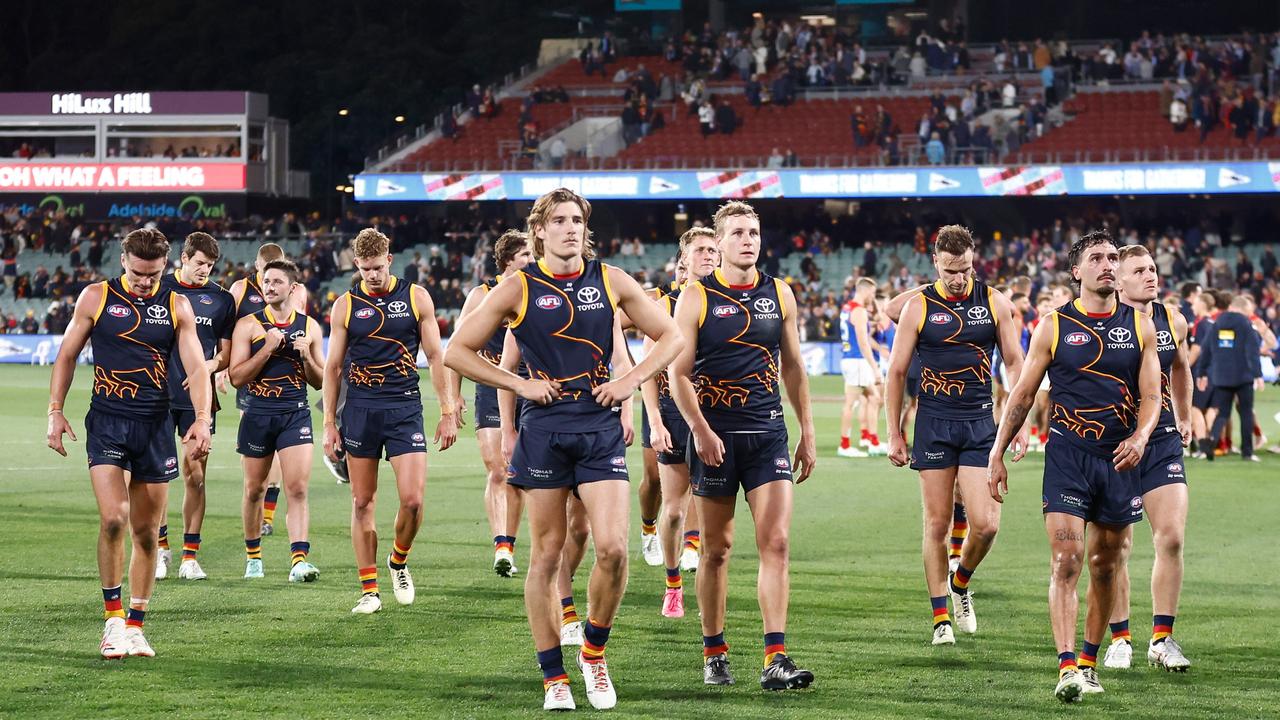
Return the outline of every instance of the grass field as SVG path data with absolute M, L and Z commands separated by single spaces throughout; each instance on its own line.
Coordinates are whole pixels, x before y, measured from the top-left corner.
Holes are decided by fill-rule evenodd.
M 200 557 L 209 581 L 158 583 L 146 626 L 158 658 L 108 663 L 97 656 L 102 610 L 93 550 L 98 520 L 84 465 L 83 436 L 66 460 L 43 447 L 48 368 L 4 367 L 0 371 L 0 668 L 0 718 L 295 717 L 516 717 L 542 714 L 540 679 L 523 614 L 521 581 L 499 579 L 490 572 L 492 550 L 482 505 L 483 471 L 470 427 L 453 450 L 430 458 L 426 524 L 411 557 L 418 592 L 416 605 L 400 608 L 386 591 L 384 612 L 363 618 L 348 613 L 359 593 L 348 529 L 349 495 L 317 462 L 311 491 L 313 560 L 324 573 L 314 586 L 287 584 L 288 540 L 282 533 L 263 540 L 267 580 L 245 582 L 239 514 L 240 476 L 234 449 L 235 412 L 223 411 L 211 461 L 209 503 Z M 1195 666 L 1187 675 L 1164 674 L 1137 662 L 1131 671 L 1102 671 L 1106 694 L 1068 708 L 1051 698 L 1057 664 L 1047 615 L 1047 545 L 1039 516 L 1040 458 L 1013 467 L 1000 538 L 974 580 L 980 634 L 943 649 L 930 647 L 931 614 L 920 567 L 918 486 L 914 472 L 892 469 L 885 459 L 852 460 L 836 458 L 839 378 L 814 379 L 820 459 L 815 477 L 797 489 L 792 544 L 791 653 L 818 678 L 810 691 L 766 695 L 755 682 L 761 647 L 754 550 L 747 541 L 735 547 L 726 633 L 739 685 L 711 690 L 701 684 L 700 633 L 691 583 L 685 619 L 661 618 L 662 572 L 638 559 L 638 512 L 633 502 L 631 581 L 608 648 L 619 697 L 616 717 L 934 717 L 1019 718 L 1069 714 L 1164 718 L 1259 718 L 1280 716 L 1280 651 L 1271 622 L 1280 615 L 1276 554 L 1280 457 L 1267 455 L 1256 466 L 1233 459 L 1192 463 L 1185 588 L 1176 633 Z M 1147 525 L 1138 525 L 1132 567 L 1135 660 L 1140 660 L 1149 634 L 1151 545 Z M 67 413 L 80 432 L 90 374 L 81 367 Z M 395 491 L 385 476 L 379 517 L 384 549 L 389 541 Z M 1269 387 L 1258 413 L 1273 438 L 1280 393 Z M 180 483 L 173 484 L 170 534 L 181 540 Z M 580 712 L 591 713 L 577 671 L 570 669 Z M 743 503 L 738 538 L 752 537 Z M 630 455 L 633 481 L 641 468 L 638 446 Z M 585 574 L 580 572 L 576 599 L 585 606 Z M 516 556 L 523 567 L 527 531 Z

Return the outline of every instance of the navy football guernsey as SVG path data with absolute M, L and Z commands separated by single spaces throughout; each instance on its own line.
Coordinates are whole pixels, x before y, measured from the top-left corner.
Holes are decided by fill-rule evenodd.
M 758 270 L 753 285 L 731 287 L 718 269 L 697 283 L 706 299 L 697 337 L 697 356 L 694 363 L 693 380 L 702 413 L 715 432 L 765 432 L 786 430 L 779 390 L 780 346 L 785 313 L 778 280 Z
M 385 293 L 373 294 L 363 282 L 348 292 L 348 313 L 345 321 L 349 339 L 345 363 L 345 375 L 348 383 L 347 403 L 372 407 L 393 406 L 406 402 L 420 403 L 419 376 L 417 360 L 420 345 L 419 314 L 412 292 L 413 285 L 393 276 Z
M 948 419 L 967 420 L 991 416 L 992 396 L 991 378 L 993 349 L 996 343 L 998 319 L 990 288 L 984 283 L 970 279 L 966 293 L 958 298 L 948 297 L 940 280 L 918 294 L 922 305 L 917 352 L 920 359 L 918 400 L 920 411 Z
M 274 327 L 284 335 L 284 341 L 280 347 L 274 350 L 256 377 L 246 384 L 247 392 L 246 413 L 261 414 L 271 414 L 307 408 L 307 385 L 301 356 L 292 346 L 292 342 L 307 332 L 308 316 L 291 310 L 288 318 L 281 322 L 277 322 L 268 306 L 252 316 L 261 325 L 261 332 L 253 337 L 250 351 L 252 356 L 264 346 L 266 331 Z
M 1138 382 L 1142 349 L 1139 327 L 1140 315 L 1132 308 L 1117 301 L 1110 313 L 1091 315 L 1083 310 L 1078 299 L 1061 307 L 1054 313 L 1055 333 L 1048 373 L 1050 381 L 1051 431 L 1090 453 L 1110 458 L 1117 445 L 1134 431 L 1137 419 L 1139 391 Z
M 169 358 L 176 350 L 175 294 L 160 282 L 149 296 L 134 295 L 123 276 L 102 283 L 102 297 L 90 335 L 94 361 L 94 381 L 90 409 L 140 420 L 153 420 L 165 416 L 170 406 L 167 381 Z
M 196 324 L 196 329 L 205 360 L 211 359 L 217 352 L 221 340 L 230 340 L 237 320 L 234 297 L 216 283 L 207 281 L 201 285 L 191 285 L 183 282 L 179 270 L 162 278 L 162 286 L 186 297 L 191 305 Z M 175 408 L 192 409 L 189 391 L 182 386 L 187 377 L 177 349 L 176 344 L 169 359 L 171 371 L 167 374 L 171 406 Z M 215 410 L 217 400 L 214 393 Z

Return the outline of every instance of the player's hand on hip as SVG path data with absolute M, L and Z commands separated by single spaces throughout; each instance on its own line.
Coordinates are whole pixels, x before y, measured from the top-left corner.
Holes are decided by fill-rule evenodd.
M 811 475 L 816 464 L 816 443 L 812 436 L 803 434 L 794 452 L 793 477 L 797 484 L 804 482 Z
M 560 384 L 556 381 L 530 379 L 522 381 L 517 392 L 523 398 L 540 405 L 546 405 L 558 399 L 560 392 Z
M 73 441 L 79 441 L 62 411 L 54 411 L 49 414 L 47 434 L 47 446 L 66 458 L 67 453 L 63 443 L 63 433 L 69 435 Z
M 598 404 L 604 407 L 613 407 L 632 397 L 636 388 L 630 381 L 620 378 L 597 386 L 592 389 L 592 394 Z
M 695 450 L 703 463 L 709 467 L 717 467 L 723 463 L 725 450 L 722 440 L 709 427 L 702 430 L 696 430 L 692 433 L 695 446 Z
M 1113 461 L 1115 469 L 1120 472 L 1128 471 L 1138 466 L 1145 451 L 1146 440 L 1135 433 L 1121 442 L 1116 448 L 1113 454 Z
M 658 453 L 666 453 L 672 451 L 672 439 L 670 433 L 665 426 L 660 422 L 650 422 L 650 445 L 653 450 Z
M 908 462 L 908 456 L 905 438 L 900 435 L 895 435 L 889 439 L 888 457 L 892 465 L 896 467 L 904 467 Z
M 1002 457 L 990 457 L 987 473 L 987 478 L 988 488 L 992 498 L 998 502 L 1003 503 L 1004 496 L 1008 494 L 1007 471 Z
M 335 423 L 329 422 L 324 424 L 322 446 L 324 454 L 330 461 L 335 463 L 339 461 L 338 452 L 342 445 L 342 437 Z
M 456 441 L 458 430 L 458 426 L 456 418 L 452 413 L 447 415 L 442 415 L 437 425 L 434 438 L 434 443 L 438 446 L 440 451 L 448 450 Z
M 1025 426 L 1015 434 L 1010 447 L 1013 451 L 1012 462 L 1016 463 L 1024 458 L 1028 449 L 1029 429 Z

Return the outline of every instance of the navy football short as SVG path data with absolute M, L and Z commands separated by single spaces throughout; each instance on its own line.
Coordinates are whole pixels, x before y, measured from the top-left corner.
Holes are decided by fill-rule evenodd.
M 952 420 L 919 412 L 916 417 L 912 442 L 910 468 L 917 470 L 942 469 L 961 466 L 972 467 L 987 467 L 989 455 L 995 441 L 997 427 L 991 414 L 973 420 Z
M 1054 435 L 1046 445 L 1042 500 L 1043 513 L 1057 512 L 1069 514 L 1094 522 L 1111 525 L 1125 525 L 1142 521 L 1142 501 L 1137 469 L 1124 472 L 1116 471 L 1111 458 L 1094 455 L 1076 446 L 1062 436 Z
M 508 483 L 527 489 L 575 488 L 581 484 L 606 480 L 629 480 L 626 464 L 626 450 L 620 422 L 608 422 L 604 429 L 583 433 L 556 432 L 536 427 L 525 427 L 520 430 L 508 472 Z
M 707 497 L 734 497 L 740 486 L 744 494 L 773 481 L 793 481 L 787 433 L 783 430 L 775 432 L 737 433 L 717 433 L 724 445 L 724 457 L 720 466 L 707 467 L 698 455 L 691 437 L 688 442 L 686 450 L 692 488 L 695 495 Z
M 657 453 L 657 460 L 660 465 L 683 465 L 687 463 L 687 449 L 690 444 L 691 430 L 681 414 L 677 411 L 668 413 L 664 411 L 661 415 L 662 421 L 670 436 L 672 447 L 670 451 Z
M 1139 468 L 1140 493 L 1144 495 L 1162 486 L 1186 482 L 1186 475 L 1181 437 L 1177 432 L 1169 432 L 1159 428 L 1147 445 L 1145 453 Z
M 495 429 L 500 428 L 500 407 L 498 399 L 498 391 L 492 387 L 477 383 L 475 387 L 475 405 L 474 416 L 477 429 Z
M 362 407 L 348 403 L 343 408 L 340 420 L 340 429 L 344 448 L 350 456 L 376 459 L 382 456 L 389 460 L 394 457 L 410 453 L 427 453 L 427 446 L 423 428 L 423 414 L 421 405 L 416 403 L 408 405 L 383 408 Z
M 185 436 L 195 420 L 195 410 L 192 408 L 185 408 L 171 407 L 170 412 L 170 416 L 179 438 Z M 216 413 L 211 413 L 210 420 L 210 434 L 213 435 L 216 431 Z
M 85 417 L 86 445 L 89 466 L 111 465 L 123 468 L 131 472 L 133 480 L 149 483 L 164 483 L 175 479 L 179 473 L 176 446 L 170 418 L 163 416 L 154 420 L 143 420 L 90 410 Z
M 1192 403 L 1195 408 L 1203 412 L 1208 410 L 1213 404 L 1213 388 L 1210 384 L 1205 390 L 1200 390 L 1193 379 L 1193 388 Z
M 306 444 L 313 444 L 311 414 L 308 408 L 269 414 L 247 413 L 241 417 L 237 441 L 237 452 L 245 457 L 258 458 L 268 457 L 278 451 L 289 447 Z

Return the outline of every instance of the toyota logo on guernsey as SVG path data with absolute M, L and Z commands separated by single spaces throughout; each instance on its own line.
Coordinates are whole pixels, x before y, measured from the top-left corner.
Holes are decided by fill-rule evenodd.
M 977 305 L 971 307 L 967 310 L 967 314 L 970 319 L 977 320 L 981 320 L 987 318 L 989 313 L 986 307 Z
M 928 321 L 933 324 L 944 325 L 950 322 L 952 318 L 951 314 L 944 312 L 937 312 L 932 314 L 928 317 Z
M 152 305 L 147 308 L 147 313 L 150 318 L 161 320 L 168 318 L 168 309 L 160 305 Z
M 388 309 L 391 313 L 396 314 L 404 313 L 408 307 L 404 301 L 394 301 L 388 304 Z
M 558 296 L 554 295 L 546 295 L 539 297 L 536 301 L 537 307 L 544 310 L 553 310 L 559 308 L 563 303 L 562 299 Z
M 1109 339 L 1114 343 L 1124 343 L 1129 342 L 1132 336 L 1131 331 L 1126 328 L 1120 327 L 1110 328 L 1107 334 Z
M 123 318 L 129 316 L 130 312 L 131 312 L 129 308 L 125 306 L 116 304 L 117 305 L 112 305 L 107 308 L 107 312 L 112 316 L 118 318 Z
M 1157 343 L 1159 346 L 1166 347 L 1173 344 L 1173 336 L 1169 331 L 1163 330 L 1159 330 L 1156 335 Z
M 753 306 L 757 312 L 764 313 L 769 313 L 774 312 L 776 307 L 774 301 L 768 298 L 758 298 L 753 304 Z
M 1091 341 L 1089 333 L 1083 332 L 1071 332 L 1062 339 L 1067 344 L 1073 346 L 1079 346 L 1084 345 Z
M 739 310 L 738 306 L 734 305 L 719 305 L 713 311 L 713 313 L 716 317 L 723 318 L 738 314 Z
M 577 291 L 577 298 L 580 303 L 588 304 L 598 302 L 600 298 L 600 293 L 598 289 L 594 287 L 589 286 L 581 288 Z
M 372 317 L 376 311 L 372 308 L 367 307 L 359 310 L 355 312 L 355 317 L 359 319 L 366 319 Z

